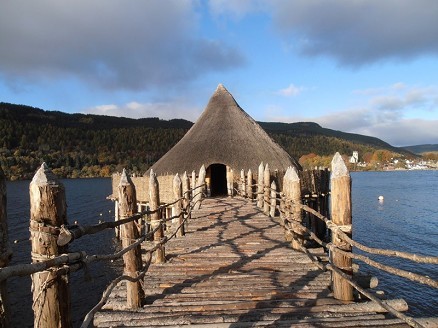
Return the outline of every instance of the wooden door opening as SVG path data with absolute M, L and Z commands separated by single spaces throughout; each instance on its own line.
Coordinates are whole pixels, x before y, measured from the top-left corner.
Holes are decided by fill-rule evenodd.
M 226 165 L 222 164 L 211 164 L 209 168 L 210 178 L 211 197 L 218 196 L 222 196 L 227 195 L 227 190 L 226 169 Z

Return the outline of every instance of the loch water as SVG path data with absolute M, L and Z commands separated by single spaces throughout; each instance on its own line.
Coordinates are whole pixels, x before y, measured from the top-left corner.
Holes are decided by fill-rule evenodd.
M 393 172 L 352 172 L 353 238 L 367 246 L 411 252 L 420 254 L 438 256 L 438 171 L 397 171 Z M 97 224 L 99 220 L 114 220 L 114 204 L 105 198 L 111 194 L 111 179 L 101 179 L 73 179 L 61 180 L 65 187 L 68 207 L 67 214 L 69 223 L 76 221 L 83 225 Z M 98 302 L 105 288 L 121 271 L 121 261 L 114 263 L 92 263 L 87 269 L 71 274 L 72 305 L 73 327 L 79 327 L 85 314 Z M 358 261 L 361 270 L 379 277 L 378 290 L 383 290 L 389 298 L 404 298 L 409 304 L 409 314 L 418 317 L 438 316 L 438 290 L 411 281 L 378 271 Z M 29 181 L 7 182 L 9 238 L 14 252 L 12 264 L 30 263 L 29 220 Z M 30 277 L 16 277 L 8 280 L 8 291 L 11 304 L 13 327 L 33 327 L 31 283 Z M 113 231 L 109 230 L 102 233 L 84 237 L 72 243 L 69 247 L 69 252 L 84 250 L 89 254 L 106 254 L 113 253 L 118 244 L 115 240 Z M 386 264 L 438 279 L 438 271 L 436 266 L 373 255 L 372 258 Z M 383 202 L 378 200 L 379 196 L 384 196 Z M 12 240 L 19 240 L 18 244 L 12 244 Z
M 367 246 L 385 249 L 389 249 L 425 255 L 438 256 L 438 171 L 411 171 L 371 172 L 351 172 L 352 182 L 353 228 L 353 238 Z M 417 317 L 425 317 L 438 316 L 438 290 L 434 288 L 377 270 L 357 261 L 360 266 L 360 271 L 367 272 L 378 277 L 380 285 L 375 289 L 384 291 L 388 298 L 402 298 L 407 301 L 409 308 L 408 314 Z M 383 256 L 370 256 L 372 259 L 391 266 L 430 277 L 434 280 L 438 280 L 438 265 L 422 264 L 411 261 Z M 379 196 L 383 196 L 383 201 L 379 201 Z
M 61 179 L 66 191 L 67 213 L 67 219 L 70 224 L 77 220 L 81 225 L 97 224 L 99 220 L 108 221 L 114 221 L 114 204 L 105 198 L 112 193 L 111 186 L 111 178 L 98 178 L 96 179 Z M 73 327 L 79 327 L 85 315 L 100 299 L 105 288 L 121 271 L 120 261 L 114 263 L 98 262 L 91 263 L 88 267 L 71 274 L 70 279 L 72 306 L 72 317 Z M 30 181 L 7 182 L 7 199 L 9 239 L 13 250 L 13 257 L 11 265 L 16 264 L 31 263 L 29 233 L 29 219 L 30 215 L 29 196 L 29 187 Z M 11 327 L 33 327 L 33 318 L 31 284 L 31 277 L 15 277 L 8 279 L 8 292 L 11 305 Z M 117 246 L 112 229 L 97 234 L 86 236 L 72 242 L 69 246 L 69 252 L 84 251 L 88 254 L 112 254 Z M 12 242 L 18 240 L 17 245 Z

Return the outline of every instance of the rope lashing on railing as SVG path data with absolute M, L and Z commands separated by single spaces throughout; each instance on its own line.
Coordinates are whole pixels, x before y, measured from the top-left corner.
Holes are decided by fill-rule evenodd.
M 84 236 L 97 233 L 107 229 L 111 229 L 116 228 L 124 224 L 141 219 L 148 215 L 159 212 L 163 209 L 171 206 L 182 200 L 187 199 L 183 196 L 185 195 L 195 190 L 204 186 L 205 185 L 201 185 L 184 192 L 184 195 L 178 199 L 173 202 L 164 204 L 160 206 L 154 210 L 146 210 L 129 217 L 115 221 L 105 222 L 100 223 L 95 225 L 87 226 L 74 225 L 70 226 L 62 226 L 58 238 L 57 243 L 60 247 L 66 245 L 74 240 Z M 200 194 L 203 194 L 202 191 L 195 194 L 192 198 L 193 198 Z M 175 218 L 175 217 L 166 219 L 169 220 Z
M 152 258 L 152 253 L 160 247 L 176 236 L 177 233 L 185 223 L 187 220 L 187 215 L 175 230 L 169 237 L 166 236 L 158 243 L 152 248 L 146 251 L 148 257 L 147 262 L 143 267 L 143 268 L 135 278 L 125 275 L 123 275 L 114 280 L 106 289 L 101 299 L 95 307 L 91 311 L 87 313 L 81 326 L 81 328 L 87 328 L 95 316 L 93 315 L 101 309 L 108 299 L 112 291 L 117 285 L 120 281 L 126 280 L 132 282 L 136 282 L 143 279 L 150 265 Z M 191 212 L 194 207 L 196 202 L 195 203 L 186 207 L 181 214 L 186 214 Z M 186 211 L 188 207 L 189 211 Z M 135 244 L 129 245 L 131 246 Z
M 320 239 L 309 229 L 300 224 L 298 221 L 290 220 L 285 217 L 285 221 L 292 226 L 297 229 L 304 233 L 307 233 L 310 237 L 313 240 L 323 247 L 327 248 L 331 251 L 340 253 L 344 256 L 358 260 L 363 262 L 369 265 L 395 275 L 433 287 L 438 289 L 438 281 L 431 279 L 431 278 L 393 267 L 379 263 L 363 255 L 353 253 L 342 250 L 331 243 L 324 242 Z M 285 229 L 294 234 L 294 231 L 285 225 Z
M 387 311 L 405 322 L 410 326 L 416 328 L 426 328 L 419 323 L 413 318 L 405 315 L 399 311 L 390 306 L 370 292 L 361 287 L 358 283 L 351 279 L 351 277 L 336 267 L 331 264 L 324 264 L 318 261 L 318 259 L 312 254 L 303 246 L 300 246 L 301 250 L 310 258 L 312 262 L 316 265 L 323 271 L 329 270 L 339 275 L 344 279 L 360 293 L 383 308 L 387 310 Z
M 0 268 L 0 282 L 14 276 L 24 276 L 44 271 L 52 267 L 69 264 L 76 266 L 71 271 L 76 271 L 81 269 L 84 265 L 95 261 L 112 260 L 119 258 L 128 251 L 133 249 L 147 239 L 153 236 L 154 232 L 156 232 L 161 224 L 184 215 L 188 214 L 186 206 L 179 215 L 160 219 L 160 225 L 146 234 L 137 239 L 134 243 L 114 254 L 102 255 L 88 255 L 84 252 L 79 252 L 64 254 L 48 259 L 45 258 L 44 261 L 28 264 L 19 264 L 2 268 Z M 143 212 L 125 219 L 114 222 L 104 222 L 98 225 L 81 227 L 86 233 L 80 236 L 87 234 L 93 234 L 101 231 L 105 229 L 110 228 L 131 222 L 144 216 Z M 146 212 L 153 213 L 159 211 L 171 204 L 166 204 L 154 211 L 144 211 Z M 112 224 L 119 222 L 121 224 L 114 225 Z M 194 205 L 190 206 L 190 212 Z
M 315 241 L 320 245 L 334 252 L 338 252 L 345 256 L 356 259 L 361 260 L 370 265 L 377 264 L 376 267 L 385 271 L 396 274 L 403 272 L 400 276 L 420 282 L 417 279 L 421 280 L 430 278 L 418 275 L 405 271 L 386 266 L 371 260 L 364 256 L 355 254 L 341 250 L 331 243 L 326 243 L 319 238 L 309 229 L 303 226 L 300 222 L 284 217 L 286 223 L 284 228 L 293 234 L 298 230 L 304 234 L 308 234 L 309 238 Z M 329 270 L 339 275 L 359 292 L 366 297 L 375 302 L 392 314 L 405 322 L 412 327 L 419 328 L 425 328 L 412 318 L 401 313 L 382 301 L 371 293 L 359 286 L 356 282 L 352 280 L 350 276 L 337 267 L 332 264 L 326 264 L 322 263 L 302 245 L 299 245 L 300 250 L 304 252 L 312 261 L 319 268 L 324 271 Z M 344 227 L 338 226 L 327 219 L 326 220 L 332 223 L 334 228 L 341 233 L 345 234 L 342 230 L 350 231 L 350 225 Z M 323 216 L 306 205 L 296 204 L 305 210 L 310 210 L 311 214 L 318 214 L 318 216 Z M 427 284 L 433 286 L 436 282 L 431 279 Z M 293 227 L 295 230 L 294 232 L 289 226 Z M 283 214 L 286 212 L 280 210 Z
M 312 214 L 320 219 L 325 222 L 328 228 L 338 235 L 352 246 L 357 248 L 365 252 L 377 255 L 392 256 L 401 258 L 409 260 L 420 263 L 438 264 L 438 257 L 418 255 L 416 254 L 393 250 L 387 250 L 383 249 L 373 248 L 363 245 L 352 239 L 343 231 L 342 231 L 341 227 L 335 224 L 330 220 L 313 209 L 306 205 L 300 205 L 302 209 Z

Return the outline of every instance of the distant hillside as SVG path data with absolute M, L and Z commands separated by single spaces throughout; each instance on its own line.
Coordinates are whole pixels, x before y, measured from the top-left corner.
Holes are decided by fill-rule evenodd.
M 0 165 L 9 179 L 20 179 L 31 178 L 38 167 L 44 160 L 59 177 L 83 177 L 108 176 L 113 172 L 125 168 L 140 173 L 144 172 L 182 138 L 193 123 L 182 119 L 165 121 L 155 118 L 134 119 L 97 115 L 71 114 L 55 111 L 46 111 L 28 106 L 0 103 Z M 292 156 L 298 159 L 303 155 L 313 153 L 323 156 L 332 156 L 336 151 L 349 156 L 354 150 L 359 151 L 360 156 L 382 149 L 394 152 L 410 154 L 404 150 L 397 149 L 379 139 L 370 137 L 322 128 L 318 124 L 309 122 L 291 123 L 268 123 L 260 122 L 261 126 Z
M 321 155 L 327 155 L 334 154 L 337 150 L 343 154 L 350 154 L 355 150 L 363 154 L 366 152 L 374 151 L 378 149 L 383 149 L 398 153 L 402 153 L 406 155 L 413 155 L 405 150 L 401 150 L 377 138 L 358 134 L 348 133 L 321 127 L 319 124 L 311 122 L 283 123 L 271 123 L 259 122 L 259 124 L 281 144 L 287 147 L 289 152 L 301 155 L 307 154 L 312 152 Z
M 438 152 L 438 144 L 422 144 L 424 145 L 405 146 L 400 148 L 411 152 L 415 154 L 421 154 L 429 152 Z

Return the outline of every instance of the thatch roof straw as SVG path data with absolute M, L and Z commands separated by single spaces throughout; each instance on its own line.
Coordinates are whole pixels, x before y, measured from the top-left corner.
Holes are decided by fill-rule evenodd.
M 173 174 L 198 170 L 203 165 L 207 167 L 212 164 L 218 163 L 227 165 L 234 170 L 249 169 L 256 173 L 260 162 L 269 163 L 271 170 L 277 170 L 282 173 L 290 166 L 301 167 L 291 156 L 269 137 L 267 133 L 239 106 L 231 94 L 220 84 L 210 99 L 206 108 L 197 121 L 181 140 L 158 161 L 151 167 L 158 174 Z

